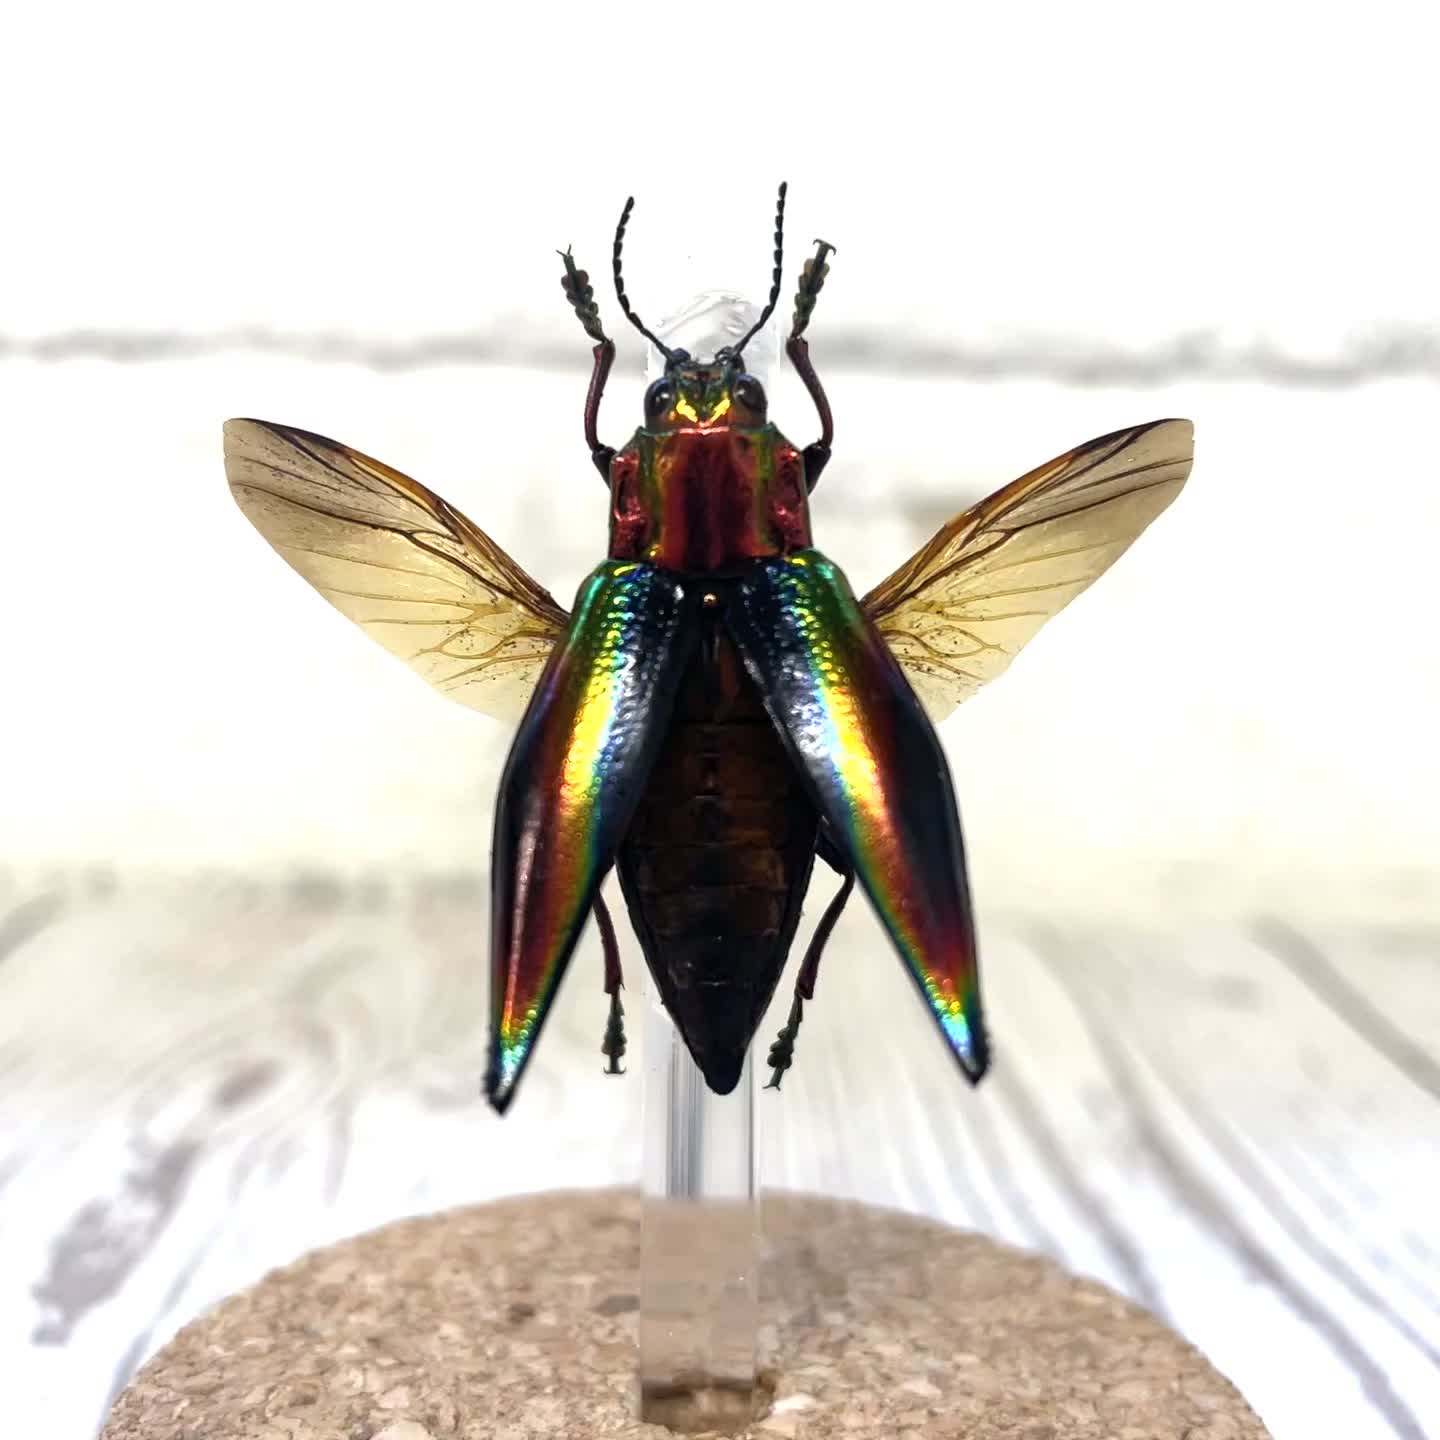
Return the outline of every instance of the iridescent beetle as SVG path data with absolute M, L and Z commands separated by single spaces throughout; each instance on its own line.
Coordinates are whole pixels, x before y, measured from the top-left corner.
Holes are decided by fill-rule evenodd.
M 643 424 L 618 452 L 600 443 L 596 420 L 616 348 L 603 330 L 588 277 L 564 252 L 564 291 L 596 346 L 583 432 L 611 495 L 609 556 L 582 584 L 571 614 L 461 513 L 408 477 L 338 443 L 301 430 L 245 419 L 226 424 L 226 473 L 240 507 L 282 557 L 345 614 L 444 693 L 519 727 L 499 787 L 492 854 L 491 1035 L 486 1094 L 500 1113 L 510 1105 L 584 925 L 593 911 L 602 937 L 610 1009 L 602 1050 L 615 1074 L 625 1048 L 619 950 L 599 887 L 613 864 L 659 993 L 711 1088 L 730 1092 L 784 967 L 817 854 L 842 878 L 803 958 L 787 1023 L 769 1052 L 776 1085 L 792 1062 L 804 1002 L 813 996 L 821 953 L 857 876 L 957 1061 L 974 1083 L 989 1064 L 966 866 L 949 772 L 932 724 L 1005 668 L 1029 637 L 1116 560 L 1183 487 L 1193 456 L 1190 422 L 1170 419 L 1112 433 L 1055 459 L 962 513 L 861 601 L 811 538 L 808 499 L 832 451 L 832 415 L 803 338 L 834 248 L 822 242 L 802 270 L 786 352 L 819 411 L 821 438 L 798 450 L 768 421 L 766 394 L 744 366 L 744 348 L 773 313 L 781 287 L 785 186 L 779 188 L 772 287 L 760 319 L 742 340 L 705 360 L 665 346 L 637 318 L 624 292 L 620 252 L 634 200 L 627 202 L 614 241 L 613 270 L 621 311 L 665 355 L 665 374 L 645 392 Z

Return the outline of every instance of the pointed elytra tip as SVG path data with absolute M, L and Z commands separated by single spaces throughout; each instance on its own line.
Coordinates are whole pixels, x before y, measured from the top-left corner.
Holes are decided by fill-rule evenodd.
M 973 1087 L 978 1087 L 989 1071 L 991 1064 L 991 1055 L 988 1037 L 982 1032 L 978 1037 L 978 1043 L 974 1048 L 973 1058 L 969 1060 L 956 1054 L 963 1072 Z
M 515 1087 L 500 1088 L 487 1078 L 484 1088 L 486 1100 L 497 1115 L 503 1117 L 509 1108 L 514 1098 Z

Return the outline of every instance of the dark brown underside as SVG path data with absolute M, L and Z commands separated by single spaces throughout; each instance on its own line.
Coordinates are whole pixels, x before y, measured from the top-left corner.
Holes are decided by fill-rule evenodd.
M 619 856 L 618 869 L 631 919 L 664 1002 L 712 1089 L 728 1094 L 738 1079 L 747 1047 L 775 990 L 797 925 L 814 858 L 819 820 L 730 641 L 718 630 L 699 648 L 684 679 L 669 734 Z

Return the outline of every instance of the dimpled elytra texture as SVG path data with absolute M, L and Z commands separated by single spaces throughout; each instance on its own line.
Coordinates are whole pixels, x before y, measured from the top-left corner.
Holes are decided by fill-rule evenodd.
M 961 834 L 948 767 L 933 728 L 885 643 L 861 609 L 841 571 L 819 551 L 808 549 L 755 566 L 740 583 L 727 623 L 800 767 L 809 777 L 821 811 L 855 870 L 957 1060 L 977 1080 L 988 1064 L 988 1046 L 981 1009 L 976 948 Z
M 554 651 L 518 730 L 498 792 L 492 863 L 492 1028 L 487 1093 L 499 1109 L 508 1105 L 597 892 L 638 800 L 667 724 L 673 696 L 694 643 L 693 607 L 676 580 L 647 565 L 606 561 L 582 584 L 568 629 Z
M 394 1224 L 304 1258 L 191 1323 L 143 1367 L 115 1404 L 101 1440 L 589 1440 L 663 1440 L 671 1432 L 634 1420 L 639 1204 L 633 1193 L 604 1191 L 528 1197 Z M 774 1407 L 745 1433 L 760 1440 L 1264 1440 L 1267 1433 L 1231 1384 L 1152 1315 L 1091 1281 L 1071 1277 L 1050 1261 L 911 1217 L 809 1196 L 767 1196 L 761 1301 Z

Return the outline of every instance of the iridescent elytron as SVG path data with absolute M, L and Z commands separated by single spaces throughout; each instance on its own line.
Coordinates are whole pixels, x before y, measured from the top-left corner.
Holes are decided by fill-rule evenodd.
M 977 1082 L 989 1064 L 966 865 L 950 774 L 932 724 L 1003 669 L 1040 626 L 1104 571 L 1179 492 L 1191 468 L 1191 425 L 1172 419 L 1113 433 L 1059 457 L 964 512 L 862 600 L 812 540 L 808 499 L 831 453 L 833 422 L 803 336 L 829 268 L 827 243 L 803 267 L 786 351 L 821 416 L 821 438 L 799 450 L 769 422 L 765 391 L 744 365 L 744 348 L 772 315 L 780 292 L 785 187 L 780 188 L 771 293 L 757 323 L 741 340 L 705 358 L 665 347 L 633 314 L 619 262 L 631 201 L 616 232 L 614 274 L 621 310 L 665 355 L 665 374 L 645 392 L 644 423 L 618 452 L 598 441 L 598 410 L 614 356 L 587 276 L 565 252 L 564 290 L 596 346 L 584 435 L 610 493 L 610 557 L 585 580 L 570 613 L 466 518 L 413 479 L 312 433 L 243 419 L 226 425 L 227 471 L 236 500 L 273 546 L 335 605 L 447 695 L 519 726 L 499 787 L 492 852 L 491 1049 L 485 1088 L 498 1111 L 509 1106 L 586 921 L 597 917 L 610 1004 L 602 1051 L 615 1074 L 625 1048 L 619 952 L 600 886 L 613 866 L 658 990 L 711 1087 L 730 1091 L 785 966 L 817 855 L 842 879 L 813 933 L 771 1061 L 776 1086 L 790 1065 L 825 943 L 857 878 L 964 1073 Z

